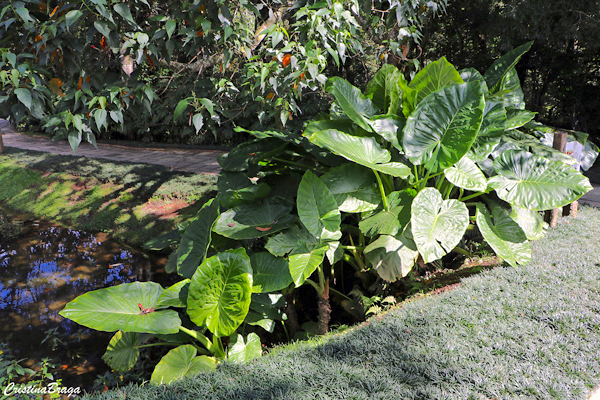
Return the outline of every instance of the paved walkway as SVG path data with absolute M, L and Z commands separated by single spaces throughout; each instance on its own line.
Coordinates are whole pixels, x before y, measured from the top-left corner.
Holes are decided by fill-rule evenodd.
M 88 143 L 82 143 L 77 150 L 77 155 L 94 158 L 141 163 L 164 165 L 174 170 L 208 174 L 218 174 L 221 169 L 215 158 L 225 151 L 213 150 L 199 150 L 156 148 L 142 148 L 102 143 L 98 143 L 98 150 Z M 74 155 L 68 141 L 53 141 L 46 137 L 42 136 L 20 134 L 5 120 L 0 119 L 0 127 L 3 133 L 3 138 L 5 146 L 64 155 Z M 600 184 L 593 183 L 594 190 L 589 192 L 579 200 L 579 204 L 588 204 L 600 208 Z
M 98 143 L 98 149 L 88 143 L 82 142 L 77 150 L 77 156 L 129 162 L 164 165 L 174 170 L 217 175 L 221 169 L 216 159 L 220 155 L 226 152 L 218 150 L 195 150 L 172 148 L 142 147 L 144 148 L 102 143 Z M 0 128 L 2 132 L 4 146 L 46 152 L 63 155 L 73 155 L 72 149 L 67 140 L 53 141 L 47 137 L 35 135 L 24 135 L 19 133 L 5 120 L 0 119 Z

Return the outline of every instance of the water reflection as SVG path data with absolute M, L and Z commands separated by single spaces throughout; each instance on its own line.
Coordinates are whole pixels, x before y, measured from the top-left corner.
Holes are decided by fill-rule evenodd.
M 63 357 L 60 362 L 70 366 L 71 376 L 64 376 L 63 383 L 82 384 L 82 378 L 89 382 L 90 376 L 77 379 L 73 376 L 88 371 L 92 379 L 105 368 L 100 358 L 111 335 L 86 330 L 59 315 L 65 304 L 80 295 L 91 290 L 137 280 L 148 280 L 152 278 L 152 266 L 164 265 L 164 260 L 149 259 L 131 249 L 124 249 L 123 245 L 111 240 L 104 234 L 91 234 L 38 221 L 24 221 L 24 233 L 16 238 L 0 237 L 0 342 L 8 342 L 10 348 L 17 358 L 32 358 L 31 363 L 44 357 Z M 73 354 L 73 341 L 81 346 L 82 360 L 72 360 L 64 359 L 67 349 L 58 348 L 52 354 L 49 344 L 41 344 L 51 328 L 60 333 L 69 347 L 69 353 Z M 8 220 L 6 212 L 0 209 L 3 217 L 0 222 Z

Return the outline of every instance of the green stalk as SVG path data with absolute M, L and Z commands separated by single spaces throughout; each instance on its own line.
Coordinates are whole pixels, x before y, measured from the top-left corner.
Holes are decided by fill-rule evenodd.
M 315 167 L 313 166 L 309 166 L 305 164 L 300 163 L 289 160 L 282 159 L 274 157 L 273 160 L 276 161 L 282 162 L 282 163 L 296 166 L 301 168 L 306 169 L 312 170 Z
M 141 348 L 159 346 L 163 346 L 161 345 L 170 346 L 178 346 L 182 344 L 180 343 L 163 342 L 160 342 L 156 343 L 152 343 L 140 345 L 136 346 L 136 348 Z
M 470 253 L 464 249 L 463 249 L 459 247 L 455 247 L 452 251 L 465 256 L 468 257 L 470 257 Z
M 440 177 L 442 178 L 437 179 L 436 185 L 435 188 L 439 191 L 441 191 L 442 184 L 445 182 L 445 176 Z
M 320 291 L 322 291 L 321 287 L 317 283 L 312 280 L 308 278 L 304 281 L 314 287 L 315 289 L 319 295 L 323 292 Z
M 343 249 L 349 250 L 362 251 L 364 250 L 364 247 L 358 246 L 351 246 L 341 245 L 340 247 Z
M 427 179 L 430 179 L 438 176 L 444 173 L 443 172 L 444 171 L 431 175 L 427 176 L 427 177 L 417 181 L 413 186 L 417 187 L 418 186 L 424 181 Z
M 187 334 L 195 339 L 208 349 L 212 349 L 213 344 L 206 336 L 201 333 L 197 331 L 186 328 L 180 325 L 179 330 Z
M 479 192 L 472 194 L 458 199 L 459 201 L 463 201 L 463 202 L 470 199 L 480 196 L 485 194 L 485 192 Z
M 383 205 L 385 210 L 389 212 L 389 204 L 388 204 L 386 195 L 384 187 L 381 179 L 379 174 L 376 170 L 372 170 L 375 175 L 378 182 L 379 187 L 381 194 Z
M 342 293 L 331 287 L 330 286 L 329 290 L 334 293 L 348 300 L 352 300 L 351 298 Z
M 357 272 L 361 271 L 361 269 L 352 258 L 348 254 L 344 254 L 343 257 L 344 261 L 345 261 L 353 267 Z

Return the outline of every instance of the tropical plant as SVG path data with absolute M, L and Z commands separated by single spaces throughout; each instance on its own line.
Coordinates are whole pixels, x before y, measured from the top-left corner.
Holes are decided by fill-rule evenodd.
M 484 75 L 472 69 L 458 70 L 444 58 L 425 66 L 409 83 L 397 68 L 386 63 L 376 74 L 364 93 L 341 78 L 329 78 L 325 89 L 335 98 L 331 114 L 308 124 L 302 135 L 277 131 L 250 131 L 257 139 L 241 144 L 218 160 L 223 170 L 218 179 L 218 196 L 206 204 L 183 231 L 178 250 L 170 256 L 170 268 L 185 279 L 165 291 L 153 283 L 129 284 L 148 287 L 139 293 L 123 286 L 85 294 L 69 304 L 60 314 L 95 329 L 121 330 L 126 343 L 118 336 L 113 340 L 132 354 L 139 340 L 136 332 L 173 335 L 178 329 L 194 335 L 204 350 L 223 358 L 225 354 L 218 338 L 232 335 L 244 320 L 250 323 L 262 318 L 248 311 L 265 309 L 250 293 L 283 292 L 291 306 L 293 289 L 308 284 L 316 290 L 318 299 L 318 334 L 327 332 L 331 309 L 330 291 L 351 302 L 342 292 L 347 268 L 368 287 L 373 274 L 390 283 L 406 276 L 417 262 L 432 263 L 452 251 L 468 255 L 464 247 L 465 231 L 477 229 L 496 254 L 511 265 L 527 264 L 531 257 L 529 241 L 543 237 L 545 224 L 539 212 L 569 204 L 591 189 L 589 181 L 572 167 L 573 158 L 541 143 L 535 129 L 526 132 L 522 129 L 535 115 L 524 109 L 523 96 L 514 66 L 530 46 L 530 42 L 499 58 Z M 167 308 L 185 306 L 189 320 L 212 333 L 212 342 L 199 332 L 184 327 L 176 312 Z M 178 360 L 177 365 L 191 365 L 199 346 L 194 344 L 165 357 Z M 228 349 L 251 349 L 259 343 L 257 339 L 236 337 Z M 148 244 L 154 248 L 167 247 L 173 240 L 172 235 Z M 163 362 L 156 371 L 171 371 L 176 363 Z M 264 313 L 264 320 L 275 319 Z M 208 365 L 197 360 L 198 367 Z

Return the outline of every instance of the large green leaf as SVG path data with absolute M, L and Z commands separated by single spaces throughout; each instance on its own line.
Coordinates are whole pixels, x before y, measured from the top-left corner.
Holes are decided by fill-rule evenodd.
M 334 77 L 328 80 L 325 86 L 325 90 L 332 94 L 346 115 L 359 126 L 364 130 L 371 131 L 371 127 L 368 120 L 377 113 L 377 109 L 369 98 L 363 95 L 361 91 L 342 78 Z
M 395 114 L 399 108 L 402 97 L 402 90 L 399 85 L 401 73 L 398 68 L 390 64 L 384 64 L 376 73 L 372 79 L 368 84 L 365 93 L 366 96 L 371 99 L 376 106 L 384 113 L 388 113 Z
M 545 229 L 549 226 L 544 220 L 540 212 L 523 208 L 516 206 L 512 206 L 512 211 L 510 216 L 521 228 L 524 232 L 528 240 L 540 240 L 545 234 Z
M 395 235 L 403 232 L 410 220 L 411 216 L 411 207 L 415 194 L 413 190 L 405 190 L 393 192 L 387 196 L 389 210 L 383 210 L 375 214 L 360 221 L 359 226 L 362 233 L 370 238 L 381 234 L 388 235 Z
M 249 333 L 245 340 L 242 335 L 237 334 L 231 338 L 228 354 L 228 360 L 235 363 L 244 363 L 249 361 L 262 355 L 262 351 L 260 339 L 256 333 Z
M 496 101 L 486 101 L 481 127 L 477 136 L 468 153 L 469 157 L 475 162 L 484 160 L 488 157 L 500 142 L 502 136 L 506 129 L 506 111 L 503 103 Z
M 463 236 L 469 223 L 469 213 L 465 204 L 455 199 L 443 200 L 440 192 L 434 188 L 425 188 L 414 199 L 411 212 L 412 216 L 411 223 L 413 238 L 421 255 L 426 263 L 439 259 L 453 249 L 459 242 Z
M 183 379 L 184 377 L 216 369 L 216 362 L 214 358 L 205 356 L 197 356 L 197 349 L 192 345 L 183 345 L 169 351 L 159 362 L 156 366 L 149 381 L 154 384 L 167 384 L 177 380 Z
M 335 232 L 340 230 L 341 217 L 336 200 L 325 184 L 314 174 L 308 170 L 304 175 L 298 188 L 297 197 L 297 205 L 298 215 L 302 223 L 312 235 L 320 239 L 324 231 Z
M 117 331 L 108 344 L 106 351 L 102 358 L 111 368 L 119 372 L 125 372 L 133 367 L 139 358 L 139 350 L 138 343 L 139 337 L 138 333 Z
M 414 265 L 419 253 L 416 249 L 415 243 L 400 235 L 396 237 L 388 235 L 382 235 L 376 240 L 368 245 L 365 249 L 365 256 L 377 272 L 382 279 L 393 282 L 407 275 Z
M 222 169 L 226 171 L 236 172 L 241 171 L 247 171 L 251 165 L 255 164 L 261 160 L 281 152 L 288 145 L 280 140 L 275 138 L 268 138 L 266 139 L 258 139 L 242 143 L 237 146 L 228 153 L 218 157 L 217 160 Z
M 494 207 L 491 217 L 485 205 L 478 203 L 476 220 L 480 231 L 486 241 L 496 253 L 500 257 L 514 267 L 518 264 L 523 265 L 528 263 L 531 258 L 531 253 L 528 240 L 525 234 L 519 225 L 509 217 L 506 211 L 499 207 Z
M 199 210 L 196 216 L 190 223 L 182 236 L 178 249 L 177 270 L 178 274 L 186 278 L 190 278 L 194 273 L 196 269 L 202 262 L 206 256 L 209 247 L 211 242 L 211 233 L 214 225 L 219 215 L 219 207 L 217 202 L 211 199 Z
M 28 89 L 22 88 L 18 88 L 14 90 L 14 92 L 17 97 L 17 99 L 29 109 L 31 109 L 32 103 L 32 98 L 31 93 Z
M 445 87 L 425 98 L 408 119 L 404 133 L 403 144 L 407 155 L 411 162 L 417 165 L 425 164 L 426 168 L 433 173 L 451 166 L 461 159 L 467 152 L 477 136 L 482 120 L 485 103 L 481 86 L 482 85 L 477 81 Z
M 376 184 L 374 175 L 372 171 L 360 165 L 352 163 L 346 163 L 340 166 L 330 169 L 327 173 L 321 176 L 321 180 L 328 188 L 333 195 L 340 211 L 355 213 L 371 211 L 375 210 L 381 202 L 380 195 L 376 188 Z
M 310 234 L 303 225 L 299 227 L 294 225 L 287 230 L 274 236 L 270 237 L 265 246 L 266 249 L 272 254 L 276 256 L 283 256 L 293 251 L 298 246 L 298 242 L 302 241 L 306 244 L 311 245 L 315 245 L 319 242 L 317 238 Z
M 444 87 L 456 84 L 465 83 L 456 69 L 445 57 L 441 57 L 439 60 L 432 62 L 416 74 L 414 78 L 410 82 L 408 86 L 416 92 L 414 106 L 416 107 L 430 94 Z
M 521 127 L 530 121 L 535 117 L 536 113 L 530 111 L 511 108 L 507 110 L 507 114 L 506 127 L 507 130 L 511 129 L 515 129 Z
M 159 309 L 171 307 L 177 307 L 181 308 L 187 306 L 187 299 L 189 288 L 190 283 L 190 279 L 185 279 L 178 282 L 163 291 L 157 302 L 156 309 Z
M 447 180 L 454 185 L 461 188 L 472 191 L 485 191 L 487 187 L 487 180 L 485 176 L 472 160 L 466 155 L 453 166 L 444 170 L 444 174 Z
M 120 330 L 124 332 L 153 333 L 166 334 L 178 332 L 181 322 L 176 311 L 172 310 L 153 311 L 164 289 L 157 283 L 151 282 L 132 282 L 93 291 L 83 294 L 67 304 L 59 315 L 70 319 L 81 325 L 97 330 L 111 332 Z
M 218 197 L 220 203 L 227 208 L 232 208 L 240 204 L 253 202 L 258 199 L 266 197 L 271 192 L 271 187 L 265 183 L 255 184 L 242 172 L 232 172 L 222 171 L 219 176 L 218 181 L 218 188 L 219 192 Z
M 388 142 L 401 153 L 405 153 L 401 144 L 402 140 L 402 134 L 407 120 L 397 115 L 389 114 L 374 117 L 371 121 L 371 124 L 375 133 L 376 133 Z
M 187 303 L 188 305 L 187 312 L 193 322 L 199 326 L 206 326 L 216 337 L 228 336 L 232 334 L 243 321 L 248 311 L 251 299 L 252 289 L 252 270 L 249 258 L 243 248 L 230 250 L 216 255 L 207 259 L 200 265 L 191 279 Z
M 405 178 L 410 175 L 411 171 L 409 167 L 402 163 L 398 162 L 390 162 L 391 158 L 390 152 L 380 146 L 374 138 L 370 137 L 359 137 L 350 135 L 335 129 L 331 129 L 313 133 L 309 138 L 311 142 L 328 149 L 334 153 L 364 166 L 396 177 Z
M 292 278 L 289 271 L 289 262 L 284 258 L 280 257 L 276 257 L 267 252 L 254 253 L 250 257 L 253 273 L 253 292 L 258 293 L 274 292 L 288 287 L 292 282 Z
M 502 102 L 507 108 L 511 107 L 517 109 L 524 110 L 525 108 L 524 94 L 522 90 L 519 77 L 515 68 L 513 66 L 505 75 L 500 83 L 499 87 L 495 93 L 486 96 L 486 100 Z
M 531 41 L 520 46 L 507 53 L 494 62 L 484 75 L 486 82 L 491 93 L 494 93 L 498 91 L 501 82 L 504 76 L 517 64 L 520 59 L 532 46 L 533 42 Z
M 229 238 L 238 240 L 243 239 L 252 239 L 268 235 L 283 230 L 292 224 L 297 218 L 290 214 L 292 210 L 292 205 L 290 201 L 283 198 L 276 197 L 260 200 L 253 203 L 240 205 L 221 214 L 217 220 L 213 228 L 216 233 Z
M 588 179 L 572 168 L 559 161 L 550 161 L 543 157 L 534 155 L 526 151 L 510 150 L 502 153 L 494 162 L 494 168 L 498 175 L 491 178 L 488 182 L 489 187 L 495 189 L 499 197 L 512 205 L 538 211 L 553 209 L 564 206 L 573 202 L 592 189 Z
M 325 254 L 329 246 L 326 244 L 316 248 L 310 249 L 305 245 L 300 244 L 295 250 L 293 254 L 289 256 L 289 263 L 290 273 L 296 286 L 297 287 L 301 286 L 310 275 L 322 264 Z

